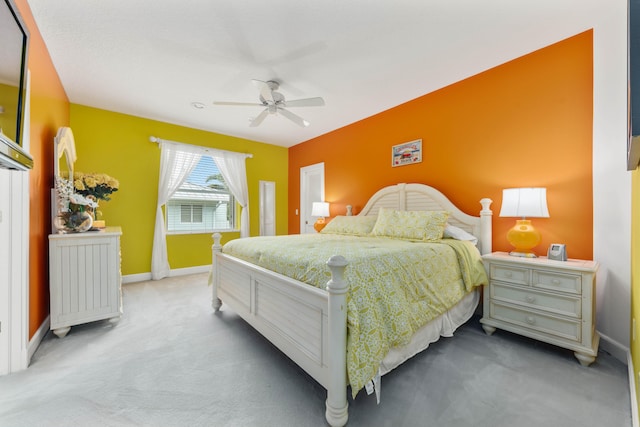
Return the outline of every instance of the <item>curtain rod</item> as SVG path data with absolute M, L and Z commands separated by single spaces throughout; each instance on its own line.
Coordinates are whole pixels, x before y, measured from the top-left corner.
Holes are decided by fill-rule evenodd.
M 234 154 L 240 154 L 244 155 L 249 158 L 253 158 L 253 155 L 249 153 L 244 153 L 225 150 L 215 148 L 196 145 L 183 143 L 181 142 L 166 140 L 153 136 L 149 137 L 150 142 L 159 143 L 164 142 L 183 145 L 194 147 L 201 150 L 205 151 L 209 151 L 226 152 Z

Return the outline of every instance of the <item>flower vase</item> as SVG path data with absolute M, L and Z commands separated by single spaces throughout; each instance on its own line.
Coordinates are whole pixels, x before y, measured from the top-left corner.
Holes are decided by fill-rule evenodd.
M 69 203 L 68 208 L 59 213 L 57 219 L 56 228 L 62 232 L 73 233 L 85 232 L 91 229 L 93 225 L 93 219 L 91 206 L 73 203 Z
M 71 218 L 71 222 L 73 226 L 73 230 L 76 232 L 84 232 L 90 230 L 92 227 L 93 221 L 93 217 L 89 212 L 85 211 L 77 212 L 72 214 Z
M 93 217 L 89 212 L 85 211 L 73 211 L 65 214 L 64 216 L 58 217 L 58 221 L 57 228 L 66 232 L 74 232 L 76 233 L 85 232 L 91 229 L 93 224 Z

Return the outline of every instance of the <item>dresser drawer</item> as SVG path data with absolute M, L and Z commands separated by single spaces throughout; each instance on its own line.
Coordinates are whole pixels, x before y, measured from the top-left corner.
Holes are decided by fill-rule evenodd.
M 527 328 L 572 341 L 579 342 L 581 337 L 581 322 L 548 316 L 541 313 L 530 311 L 516 307 L 507 305 L 503 305 L 492 301 L 490 305 L 491 314 L 491 318 Z
M 515 284 L 525 285 L 529 285 L 530 271 L 529 269 L 511 265 L 491 264 L 489 274 L 491 279 L 500 280 Z
M 490 288 L 491 298 L 526 306 L 532 308 L 572 317 L 579 319 L 581 316 L 581 299 L 577 296 L 564 295 L 545 292 L 536 291 L 530 288 L 523 288 L 512 286 L 498 282 L 492 282 Z
M 582 290 L 581 275 L 577 274 L 569 274 L 551 271 L 541 270 L 534 270 L 532 283 L 533 287 L 537 288 L 546 289 L 563 292 L 568 292 L 576 294 L 581 294 Z

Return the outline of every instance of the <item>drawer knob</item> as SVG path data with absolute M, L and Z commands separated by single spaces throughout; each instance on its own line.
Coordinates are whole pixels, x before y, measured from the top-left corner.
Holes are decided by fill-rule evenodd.
M 557 285 L 559 285 L 561 283 L 560 280 L 556 279 L 552 279 L 552 284 Z
M 510 278 L 512 277 L 512 273 L 510 272 L 505 272 L 505 277 Z
M 530 303 L 531 303 L 535 302 L 536 298 L 535 297 L 531 295 L 527 295 L 525 298 L 526 301 Z
M 535 318 L 532 316 L 528 316 L 527 315 L 526 320 L 527 323 L 532 325 L 535 324 Z

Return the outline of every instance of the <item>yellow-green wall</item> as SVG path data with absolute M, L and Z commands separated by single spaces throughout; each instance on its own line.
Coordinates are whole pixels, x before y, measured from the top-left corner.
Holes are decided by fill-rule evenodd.
M 632 206 L 631 227 L 632 229 L 631 238 L 631 320 L 632 324 L 630 328 L 632 336 L 630 338 L 631 355 L 635 372 L 636 397 L 640 406 L 640 339 L 634 331 L 633 323 L 636 318 L 636 331 L 640 326 L 640 286 L 640 260 L 637 259 L 640 255 L 640 171 L 637 169 L 632 172 Z
M 249 195 L 249 206 L 251 235 L 259 235 L 259 180 L 276 182 L 276 234 L 287 234 L 288 152 L 286 148 L 239 138 L 227 136 L 75 104 L 71 104 L 70 123 L 75 138 L 77 155 L 76 171 L 105 173 L 119 180 L 120 188 L 108 202 L 101 202 L 99 208 L 108 225 L 120 225 L 123 231 L 121 242 L 123 275 L 138 274 L 150 272 L 157 197 L 160 151 L 158 144 L 150 142 L 149 137 L 154 136 L 163 139 L 245 153 L 250 153 L 254 156 L 246 160 Z M 168 236 L 167 243 L 170 267 L 176 269 L 211 264 L 211 234 L 202 234 L 178 235 Z M 223 242 L 239 237 L 237 233 L 223 233 Z

